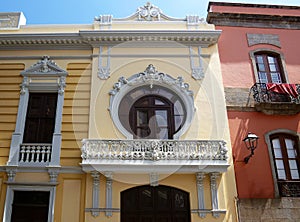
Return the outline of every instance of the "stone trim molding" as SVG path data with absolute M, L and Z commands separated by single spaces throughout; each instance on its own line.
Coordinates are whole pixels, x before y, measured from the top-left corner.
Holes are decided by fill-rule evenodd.
M 197 173 L 196 174 L 196 181 L 197 189 L 198 205 L 198 209 L 200 210 L 204 210 L 205 208 L 204 188 L 204 181 L 203 181 L 205 178 L 205 173 L 201 172 Z M 200 218 L 205 218 L 206 214 L 200 211 L 199 210 L 198 214 Z
M 150 186 L 158 186 L 159 184 L 159 173 L 155 172 L 153 172 L 149 174 Z
M 216 212 L 219 210 L 218 203 L 218 186 L 217 181 L 220 175 L 220 173 L 214 172 L 209 174 L 210 176 L 211 195 L 212 208 L 213 216 L 213 217 L 218 218 L 220 216 L 219 212 Z
M 99 78 L 103 80 L 105 80 L 109 78 L 110 76 L 110 55 L 111 47 L 108 46 L 107 49 L 106 53 L 103 52 L 103 46 L 100 46 L 99 49 L 98 67 L 98 73 L 97 73 Z
M 197 51 L 196 52 L 192 49 L 191 45 L 189 48 L 190 64 L 192 72 L 192 77 L 197 80 L 200 80 L 204 78 L 205 72 L 204 74 L 203 63 L 201 57 L 201 47 L 197 47 Z
M 276 46 L 280 48 L 281 48 L 281 44 L 279 39 L 279 35 L 273 34 L 253 34 L 247 33 L 248 46 L 251 46 L 259 44 L 268 44 Z
M 112 217 L 112 215 L 113 211 L 109 210 L 112 209 L 112 199 L 113 189 L 112 191 L 113 187 L 112 188 L 113 180 L 113 172 L 104 172 L 104 176 L 106 177 L 106 209 L 108 209 L 105 213 L 106 216 L 108 217 Z
M 114 84 L 113 89 L 109 92 L 110 96 L 110 105 L 109 110 L 113 121 L 115 125 L 124 136 L 128 139 L 132 139 L 133 135 L 125 129 L 120 120 L 118 115 L 120 103 L 123 97 L 127 95 L 130 91 L 138 87 L 142 86 L 153 87 L 153 85 L 161 86 L 170 89 L 175 94 L 182 99 L 184 105 L 186 110 L 186 120 L 182 128 L 174 135 L 174 139 L 178 138 L 186 132 L 188 128 L 192 121 L 194 114 L 195 110 L 194 105 L 193 92 L 189 88 L 188 83 L 185 83 L 181 76 L 176 79 L 173 78 L 169 75 L 164 73 L 158 72 L 152 64 L 149 64 L 145 71 L 134 75 L 127 79 L 123 77 L 120 77 L 118 82 Z
M 208 47 L 217 43 L 221 33 L 221 30 L 155 30 L 157 31 L 149 30 L 94 30 L 90 31 L 80 31 L 76 33 L 46 33 L 42 34 L 40 33 L 34 34 L 0 34 L 0 49 L 12 49 L 37 48 L 41 49 L 49 47 L 61 47 L 73 49 L 90 49 L 93 47 L 98 47 L 102 45 L 114 45 L 130 41 L 173 41 L 187 45 L 198 45 L 204 47 Z
M 300 16 L 285 16 L 275 15 L 253 14 L 230 13 L 212 12 L 208 12 L 207 18 L 207 22 L 219 26 L 232 26 L 247 27 L 266 28 L 271 29 L 269 28 L 288 29 L 300 29 Z
M 90 172 L 93 179 L 93 183 L 92 196 L 92 209 L 96 209 L 99 208 L 99 194 L 100 178 L 100 173 L 96 171 Z M 91 210 L 92 216 L 96 217 L 99 216 L 99 211 L 97 211 Z
M 6 222 L 11 220 L 12 208 L 14 193 L 16 191 L 46 191 L 50 192 L 49 201 L 48 220 L 46 221 L 51 222 L 55 221 L 54 220 L 54 206 L 55 200 L 56 186 L 44 185 L 46 186 L 32 184 L 24 185 L 16 185 L 8 184 L 6 194 L 6 199 L 5 203 L 4 210 L 3 222 Z

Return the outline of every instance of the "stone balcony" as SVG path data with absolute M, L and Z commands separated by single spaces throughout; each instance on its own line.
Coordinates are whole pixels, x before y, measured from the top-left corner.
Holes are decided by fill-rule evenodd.
M 183 173 L 208 172 L 225 172 L 228 166 L 227 159 L 227 149 L 224 141 L 218 140 L 151 140 L 140 139 L 132 140 L 111 140 L 89 139 L 84 139 L 82 149 L 82 166 L 84 171 L 90 172 L 95 170 L 105 172 L 130 173 L 149 173 L 153 172 L 164 173 L 178 172 Z

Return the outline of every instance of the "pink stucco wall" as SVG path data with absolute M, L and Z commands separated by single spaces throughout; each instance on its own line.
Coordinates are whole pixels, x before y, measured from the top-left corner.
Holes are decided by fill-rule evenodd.
M 256 49 L 272 49 L 283 53 L 285 59 L 289 83 L 300 83 L 300 65 L 299 58 L 300 46 L 299 42 L 300 36 L 300 30 L 265 29 L 238 27 L 231 27 L 218 26 L 215 28 L 222 31 L 218 44 L 222 70 L 224 86 L 229 87 L 250 88 L 255 83 L 255 79 L 252 64 L 249 53 Z M 254 45 L 249 47 L 247 40 L 247 33 L 252 34 L 273 34 L 278 35 L 281 44 L 281 48 L 267 44 L 262 44 Z
M 300 133 L 300 114 L 287 116 L 270 115 L 266 115 L 260 112 L 256 112 L 228 111 L 228 115 L 232 146 L 238 194 L 239 198 L 274 198 L 274 184 L 270 161 L 269 153 L 265 138 L 266 133 L 278 129 L 286 129 Z M 229 88 L 245 88 L 249 89 L 255 82 L 255 78 L 251 59 L 250 58 L 250 52 L 257 49 L 269 49 L 281 52 L 285 59 L 288 81 L 290 83 L 300 84 L 300 46 L 299 42 L 300 38 L 300 30 L 295 29 L 263 28 L 240 27 L 234 26 L 216 26 L 216 30 L 223 30 L 218 43 L 224 87 Z M 229 6 L 225 6 L 211 5 L 210 10 L 214 12 L 256 14 L 273 15 L 289 15 L 300 16 L 300 10 L 290 9 L 275 9 L 255 7 Z M 251 46 L 248 45 L 247 34 L 270 34 L 279 36 L 280 47 L 268 44 L 259 44 Z M 244 164 L 243 160 L 249 153 L 242 141 L 246 136 L 248 132 L 252 132 L 256 134 L 260 137 L 259 144 L 254 156 L 250 160 L 248 164 Z
M 300 123 L 299 125 L 300 114 L 288 116 L 266 115 L 259 112 L 243 112 L 229 111 L 228 113 L 231 141 L 233 149 L 233 154 L 236 178 L 237 187 L 239 198 L 274 198 L 274 185 L 271 169 L 269 153 L 265 139 L 265 134 L 276 129 L 287 129 L 296 132 L 300 132 Z M 254 132 L 259 137 L 258 146 L 253 156 L 249 161 L 247 165 L 242 160 L 250 153 L 246 148 L 242 140 L 242 139 L 246 137 L 248 132 Z

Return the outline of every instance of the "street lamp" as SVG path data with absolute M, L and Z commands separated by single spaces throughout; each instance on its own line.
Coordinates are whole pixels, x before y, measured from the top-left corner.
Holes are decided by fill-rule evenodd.
M 250 158 L 254 155 L 254 151 L 257 147 L 259 137 L 253 133 L 251 133 L 249 132 L 246 138 L 243 139 L 243 140 L 245 144 L 247 149 L 250 150 L 250 154 L 244 158 L 244 162 L 247 164 Z

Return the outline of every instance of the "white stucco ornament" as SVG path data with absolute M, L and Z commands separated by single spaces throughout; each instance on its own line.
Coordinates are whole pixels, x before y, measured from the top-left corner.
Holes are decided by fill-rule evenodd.
M 151 21 L 156 20 L 160 20 L 160 16 L 162 12 L 158 7 L 153 5 L 152 3 L 148 2 L 147 1 L 146 5 L 142 6 L 137 9 L 138 15 L 138 19 L 141 20 L 146 19 L 144 20 Z

